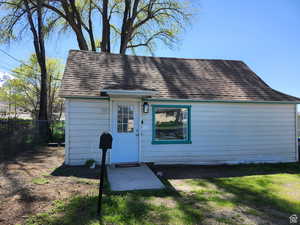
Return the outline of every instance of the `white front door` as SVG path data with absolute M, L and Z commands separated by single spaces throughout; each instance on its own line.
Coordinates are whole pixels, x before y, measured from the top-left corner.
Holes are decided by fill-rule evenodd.
M 139 162 L 139 104 L 136 102 L 121 102 L 113 101 L 112 118 L 112 126 L 113 144 L 111 152 L 111 163 L 118 163 Z

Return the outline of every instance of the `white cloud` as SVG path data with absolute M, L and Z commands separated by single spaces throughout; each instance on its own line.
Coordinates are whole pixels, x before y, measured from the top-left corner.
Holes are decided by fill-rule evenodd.
M 9 73 L 0 71 L 0 87 L 2 87 L 3 83 L 8 80 L 11 79 L 13 79 L 13 75 L 12 77 Z

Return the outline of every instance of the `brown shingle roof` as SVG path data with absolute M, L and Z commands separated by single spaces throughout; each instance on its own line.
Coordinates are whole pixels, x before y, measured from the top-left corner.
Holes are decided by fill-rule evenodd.
M 68 58 L 61 89 L 60 95 L 64 97 L 70 96 L 85 97 L 95 97 L 100 96 L 101 90 L 106 89 L 143 90 L 150 90 L 159 91 L 155 98 L 176 99 L 217 100 L 266 101 L 300 101 L 298 98 L 284 94 L 272 89 L 253 72 L 243 61 L 225 60 L 189 59 L 148 57 L 140 56 L 124 56 L 116 54 L 99 53 L 75 50 L 70 50 Z

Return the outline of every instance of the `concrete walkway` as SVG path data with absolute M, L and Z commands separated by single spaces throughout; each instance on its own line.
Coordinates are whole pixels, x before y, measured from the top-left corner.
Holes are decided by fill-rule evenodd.
M 153 172 L 149 169 L 147 165 L 142 164 L 141 166 L 137 167 L 120 168 L 116 168 L 112 166 L 108 166 L 107 171 L 108 178 L 110 185 L 112 191 L 125 191 L 136 190 L 157 189 L 161 189 L 165 187 L 162 183 Z

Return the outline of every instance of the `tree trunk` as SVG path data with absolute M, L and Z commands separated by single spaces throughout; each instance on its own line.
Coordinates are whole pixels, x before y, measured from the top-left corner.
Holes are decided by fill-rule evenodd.
M 43 0 L 37 0 L 37 29 L 33 19 L 33 15 L 30 9 L 28 0 L 24 0 L 27 16 L 31 31 L 32 31 L 33 37 L 34 46 L 41 72 L 41 86 L 39 100 L 39 108 L 38 121 L 39 119 L 38 125 L 40 137 L 41 142 L 47 141 L 49 133 L 48 115 L 47 110 L 47 76 L 46 61 L 44 41 L 43 25 L 43 21 L 42 8 Z
M 82 28 L 82 24 L 81 17 L 78 11 L 77 10 L 75 3 L 75 1 L 73 0 L 67 1 L 69 0 L 61 0 L 62 7 L 65 13 L 65 18 L 72 28 L 76 35 L 78 45 L 80 49 L 80 50 L 84 50 L 88 51 L 89 50 L 88 45 L 83 33 Z M 71 5 L 71 10 L 70 8 Z
M 125 54 L 126 50 L 126 46 L 125 42 L 127 34 L 126 34 L 128 30 L 128 20 L 130 12 L 131 4 L 131 0 L 125 0 L 125 9 L 123 14 L 123 18 L 121 32 L 120 49 L 119 53 L 121 54 Z
M 137 17 L 138 7 L 140 0 L 134 0 L 133 7 L 132 7 L 131 6 L 132 0 L 125 0 L 125 10 L 124 10 L 122 26 L 121 33 L 120 54 L 125 54 L 127 49 L 128 44 L 131 38 L 132 38 L 133 30 L 133 25 L 136 18 Z M 132 9 L 132 13 L 131 11 L 131 7 Z
M 82 31 L 75 31 L 77 40 L 78 46 L 80 50 L 84 50 L 88 51 L 88 49 L 89 51 L 88 46 L 85 39 L 83 34 Z
M 47 83 L 48 79 L 47 79 L 46 58 L 45 54 L 44 37 L 43 29 L 42 12 L 42 0 L 38 0 L 38 6 L 37 10 L 38 22 L 37 27 L 38 25 L 38 38 L 40 54 L 38 56 L 38 60 L 41 70 L 41 86 L 40 101 L 39 120 L 43 120 L 46 121 L 48 120 L 47 105 L 47 99 L 48 95 L 47 88 Z
M 103 52 L 110 52 L 110 32 L 110 24 L 108 18 L 108 0 L 103 0 L 103 4 L 102 21 L 102 33 L 101 50 Z
M 92 1 L 90 1 L 89 10 L 89 21 L 88 19 L 89 28 L 88 32 L 89 34 L 90 40 L 92 51 L 96 51 L 96 47 L 93 31 L 92 15 Z

